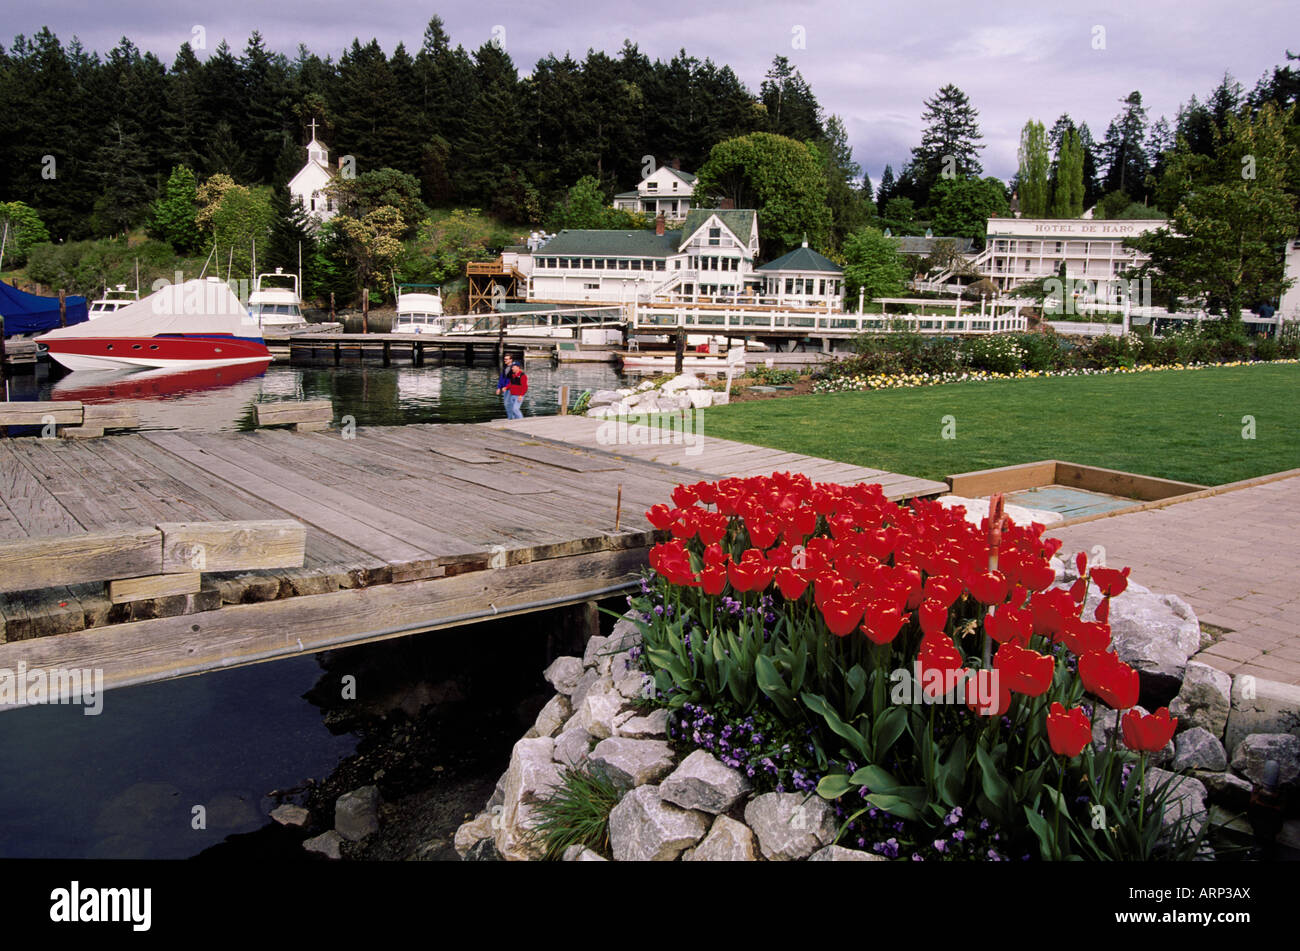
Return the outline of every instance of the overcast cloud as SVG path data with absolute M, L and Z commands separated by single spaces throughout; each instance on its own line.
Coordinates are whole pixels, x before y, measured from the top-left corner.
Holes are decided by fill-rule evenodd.
M 1284 61 L 1287 41 L 1300 47 L 1300 19 L 1295 0 L 1103 2 L 921 2 L 914 0 L 803 3 L 721 0 L 697 4 L 633 2 L 568 3 L 544 0 L 528 4 L 455 0 L 431 6 L 393 0 L 342 3 L 240 0 L 199 3 L 147 0 L 97 4 L 79 0 L 48 0 L 5 10 L 3 43 L 47 25 L 66 43 L 76 34 L 87 48 L 105 53 L 125 35 L 169 64 L 197 25 L 205 28 L 209 52 L 224 37 L 237 52 L 256 28 L 270 48 L 293 56 L 299 43 L 335 59 L 354 37 L 377 38 L 387 52 L 403 41 L 411 54 L 418 50 L 429 16 L 440 14 L 453 41 L 472 51 L 491 38 L 495 26 L 504 26 L 507 49 L 523 75 L 546 53 L 582 57 L 590 47 L 614 54 L 629 37 L 651 58 L 669 59 L 681 46 L 697 57 L 729 64 L 755 93 L 774 54 L 787 55 L 808 80 L 825 111 L 844 117 L 855 157 L 877 182 L 887 161 L 897 171 L 919 139 L 923 101 L 949 82 L 968 93 L 980 114 L 985 172 L 1007 179 L 1015 172 L 1019 129 L 1031 116 L 1049 125 L 1063 112 L 1088 123 L 1098 141 L 1128 92 L 1140 89 L 1151 120 L 1173 115 L 1190 94 L 1204 97 L 1228 70 L 1249 90 L 1263 72 Z M 806 46 L 795 49 L 796 27 L 802 28 Z

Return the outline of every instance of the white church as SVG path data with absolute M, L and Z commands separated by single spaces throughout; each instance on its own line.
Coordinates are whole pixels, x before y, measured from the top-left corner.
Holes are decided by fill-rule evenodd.
M 287 184 L 291 195 L 298 200 L 317 225 L 331 219 L 338 211 L 336 200 L 325 191 L 338 171 L 329 165 L 328 150 L 317 139 L 315 133 L 316 121 L 311 122 L 312 136 L 307 146 L 307 162 Z

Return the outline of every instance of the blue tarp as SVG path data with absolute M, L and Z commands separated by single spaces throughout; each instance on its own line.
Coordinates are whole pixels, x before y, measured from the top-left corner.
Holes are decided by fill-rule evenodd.
M 43 332 L 60 326 L 59 302 L 57 297 L 43 297 L 27 293 L 0 281 L 0 314 L 4 319 L 4 335 L 8 337 L 20 334 Z M 66 324 L 70 326 L 88 320 L 86 298 L 78 296 L 66 296 Z

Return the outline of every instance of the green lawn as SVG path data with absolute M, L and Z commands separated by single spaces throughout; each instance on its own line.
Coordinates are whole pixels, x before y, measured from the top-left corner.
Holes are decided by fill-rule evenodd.
M 706 412 L 705 434 L 938 480 L 949 474 L 1052 458 L 1214 486 L 1300 466 L 1300 365 L 1275 365 L 1118 375 L 955 384 L 909 389 L 814 395 L 733 404 Z M 1254 417 L 1255 439 L 1243 439 L 1243 416 Z M 942 439 L 945 416 L 953 416 L 956 438 Z

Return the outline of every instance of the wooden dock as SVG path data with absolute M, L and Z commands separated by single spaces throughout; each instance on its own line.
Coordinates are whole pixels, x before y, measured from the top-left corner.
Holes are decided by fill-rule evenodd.
M 939 494 L 947 485 L 710 438 L 699 453 L 645 446 L 597 445 L 595 419 L 557 417 L 471 425 L 417 425 L 322 432 L 277 430 L 232 433 L 146 432 L 80 440 L 0 438 L 0 543 L 199 522 L 293 520 L 306 529 L 301 568 L 202 574 L 200 591 L 114 604 L 102 584 L 67 584 L 0 595 L 0 668 L 102 668 L 107 687 L 136 684 L 584 602 L 616 593 L 633 582 L 655 537 L 643 513 L 680 482 L 790 469 L 822 481 L 878 481 L 892 498 Z
M 395 360 L 404 360 L 415 366 L 423 366 L 430 357 L 440 361 L 455 360 L 467 365 L 499 363 L 502 350 L 523 351 L 529 354 L 551 356 L 558 342 L 573 342 L 571 338 L 540 335 L 494 334 L 456 335 L 397 333 L 296 333 L 267 345 L 288 353 L 290 359 L 328 360 L 337 365 L 375 359 L 387 367 Z

